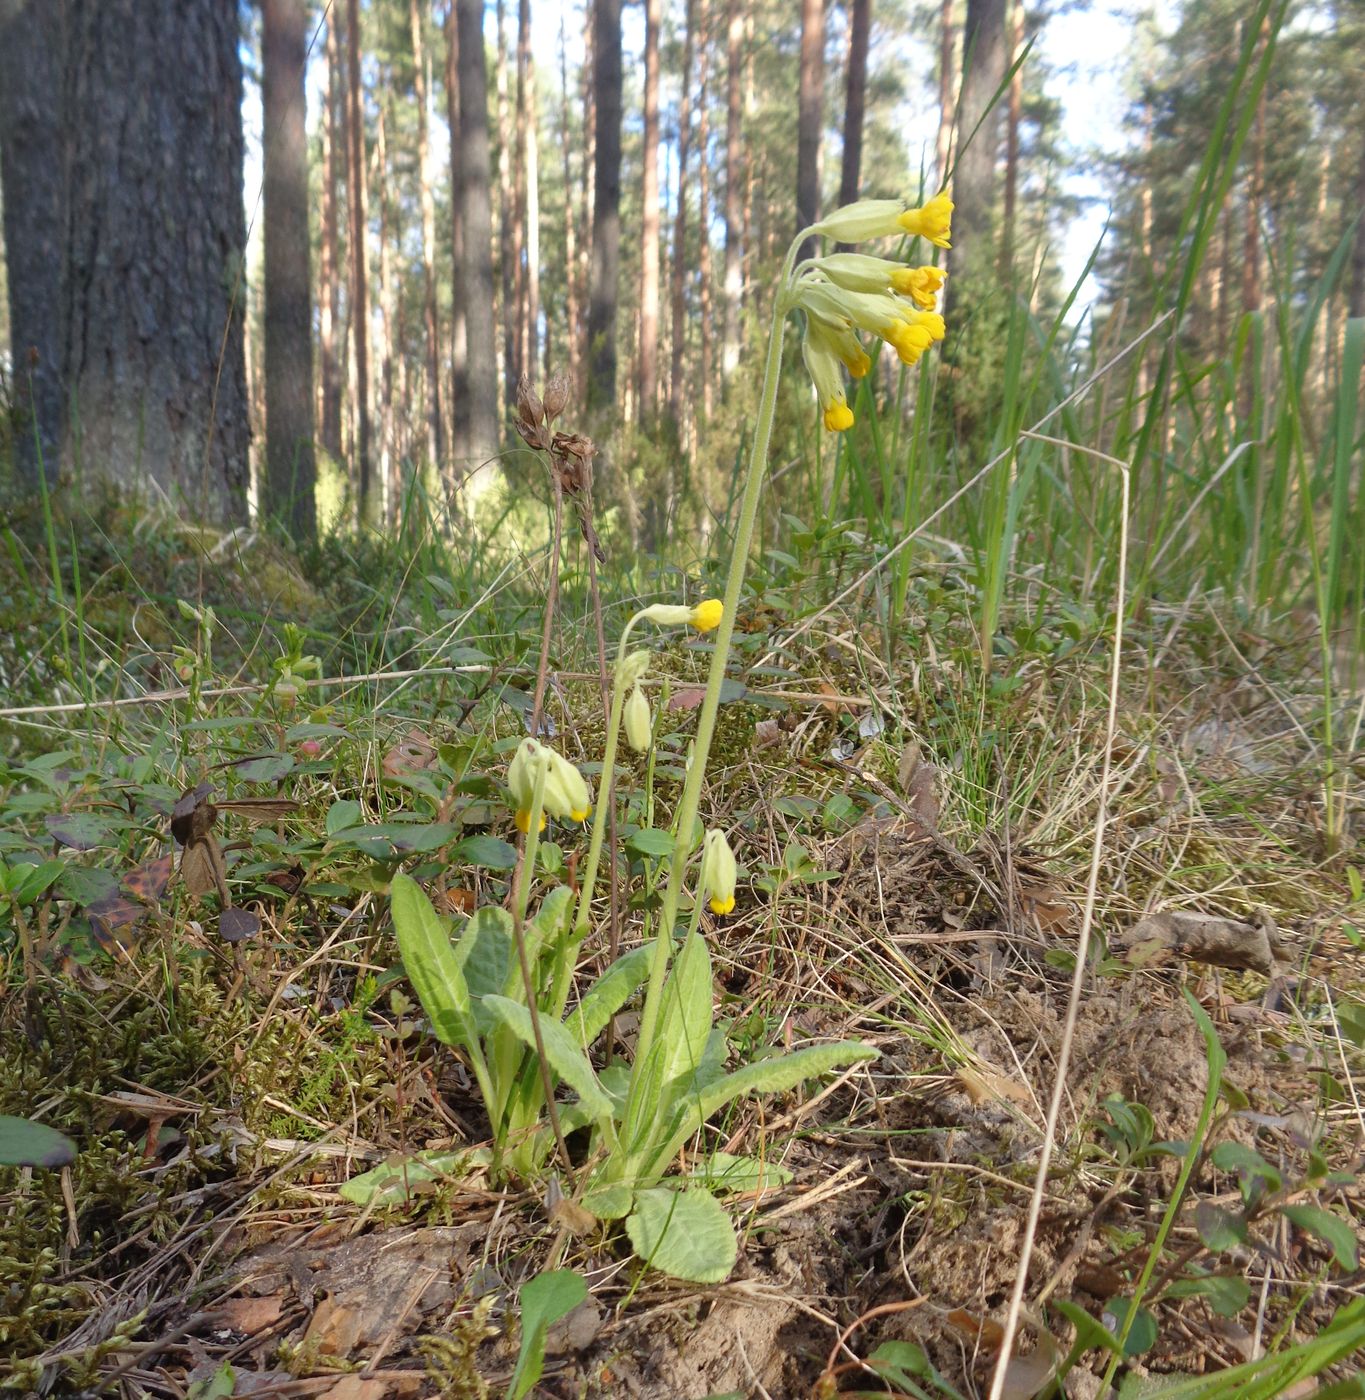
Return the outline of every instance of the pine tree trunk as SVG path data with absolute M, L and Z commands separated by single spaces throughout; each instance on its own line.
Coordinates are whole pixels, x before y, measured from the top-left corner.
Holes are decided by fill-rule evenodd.
M 502 340 L 502 376 L 504 401 L 514 402 L 519 369 L 518 322 L 520 259 L 519 201 L 514 188 L 512 166 L 513 138 L 508 79 L 509 52 L 506 36 L 505 0 L 496 0 L 497 38 L 495 83 L 495 101 L 498 138 L 497 173 L 499 215 L 499 269 Z
M 621 0 L 596 0 L 594 15 L 594 94 L 596 117 L 595 158 L 596 165 L 590 298 L 588 323 L 589 355 L 588 409 L 604 410 L 615 403 L 617 358 L 616 334 L 619 262 L 622 95 Z
M 467 375 L 469 408 L 466 439 L 461 445 L 462 464 L 468 473 L 466 489 L 476 498 L 495 481 L 494 461 L 498 444 L 498 404 L 494 336 L 492 245 L 486 61 L 482 29 L 483 0 L 455 0 L 459 37 L 459 82 L 460 124 L 458 197 L 462 212 L 463 254 L 459 292 L 465 307 L 468 347 Z
M 857 201 L 861 180 L 861 165 L 866 94 L 866 80 L 871 18 L 871 0 L 852 0 L 849 19 L 849 48 L 847 66 L 845 115 L 839 205 L 847 205 Z
M 638 415 L 641 423 L 649 423 L 657 412 L 660 270 L 660 207 L 658 170 L 659 136 L 659 38 L 662 6 L 661 0 L 645 0 L 645 49 L 642 205 L 642 237 L 640 339 L 638 363 Z
M 796 203 L 798 232 L 815 222 L 819 215 L 819 164 L 823 101 L 825 32 L 823 0 L 802 0 L 802 16 L 800 53 Z M 798 260 L 815 255 L 816 239 L 807 239 L 798 253 Z
M 579 295 L 578 259 L 576 246 L 577 226 L 571 156 L 573 147 L 569 110 L 565 23 L 561 11 L 560 48 L 561 108 L 560 113 L 565 232 L 564 269 L 566 308 L 566 355 L 569 383 L 581 389 L 581 301 Z
M 283 523 L 296 541 L 310 541 L 316 534 L 311 305 L 307 156 L 304 83 L 308 24 L 306 0 L 263 0 L 263 78 L 266 463 L 263 498 L 264 514 Z
M 698 96 L 698 197 L 699 209 L 698 302 L 700 325 L 700 376 L 702 417 L 709 420 L 713 406 L 713 356 L 714 334 L 712 296 L 712 265 L 710 231 L 710 167 L 708 93 L 709 85 L 709 0 L 698 0 L 699 91 Z
M 415 93 L 417 108 L 418 165 L 420 180 L 424 315 L 427 430 L 427 457 L 435 467 L 444 459 L 444 443 L 440 400 L 439 335 L 434 260 L 436 238 L 434 191 L 436 176 L 431 160 L 429 129 L 429 104 L 430 82 L 426 51 L 424 6 L 417 0 L 410 0 L 410 22 L 413 49 Z
M 376 151 L 377 194 L 379 219 L 380 342 L 377 349 L 380 379 L 379 443 L 380 478 L 382 495 L 381 518 L 390 525 L 396 520 L 399 491 L 397 483 L 399 472 L 394 409 L 395 301 L 390 250 L 390 203 L 388 197 L 388 180 L 387 119 L 392 100 L 390 95 L 380 107 L 378 117 Z
M 341 62 L 336 13 L 330 11 L 327 21 L 326 54 L 327 76 L 321 125 L 323 167 L 322 171 L 319 294 L 319 332 L 321 399 L 320 442 L 325 452 L 336 462 L 342 458 L 341 405 L 341 371 L 338 356 L 338 332 L 341 324 L 339 270 L 340 265 L 338 216 L 340 151 L 343 144 L 339 121 Z
M 946 186 L 952 158 L 954 129 L 960 73 L 956 60 L 955 0 L 942 0 L 940 15 L 939 80 L 940 117 L 936 145 L 937 166 L 939 187 Z
M 742 125 L 741 84 L 743 63 L 742 52 L 743 23 L 738 0 L 728 0 L 726 61 L 727 101 L 724 216 L 726 230 L 724 284 L 725 303 L 722 375 L 727 382 L 737 367 L 740 353 L 741 322 L 743 225 L 740 180 Z
M 1022 108 L 1022 66 L 1016 66 L 1011 76 L 1008 101 L 1003 215 L 1000 254 L 1000 273 L 1007 286 L 1013 286 L 1020 131 Z M 1009 58 L 1012 65 L 1017 64 L 1024 44 L 1024 14 L 1022 0 L 1009 0 Z
M 584 0 L 584 54 L 579 76 L 583 115 L 583 145 L 580 213 L 578 223 L 582 236 L 577 274 L 582 322 L 578 328 L 579 342 L 579 361 L 582 378 L 579 387 L 586 403 L 589 362 L 587 321 L 592 260 L 593 214 L 595 206 L 596 157 L 596 112 L 593 76 L 594 70 L 594 0 Z
M 367 224 L 365 150 L 360 62 L 360 41 L 358 0 L 347 0 L 347 111 L 348 193 L 350 209 L 351 300 L 350 317 L 354 353 L 356 438 L 357 508 L 361 523 L 370 521 L 373 509 L 369 388 L 368 295 L 365 240 Z
M 1351 260 L 1352 272 L 1349 301 L 1349 316 L 1354 317 L 1365 317 L 1365 217 L 1360 217 L 1357 221 Z M 1357 210 L 1365 210 L 1365 141 L 1362 141 L 1360 158 L 1354 186 L 1353 207 Z
M 16 467 L 21 481 L 37 488 L 40 470 L 51 485 L 59 475 L 66 416 L 62 366 L 66 211 L 67 191 L 61 175 L 62 112 L 60 102 L 65 31 L 64 7 L 53 3 L 36 5 L 20 0 L 0 0 L 0 180 L 4 193 L 4 232 L 10 313 L 11 385 Z
M 959 116 L 959 151 L 955 167 L 953 196 L 956 204 L 953 223 L 954 266 L 987 268 L 991 244 L 992 214 L 998 182 L 997 169 L 1000 105 L 995 100 L 1006 70 L 1005 0 L 968 0 L 963 45 L 963 71 Z
M 149 479 L 193 516 L 224 522 L 245 520 L 249 433 L 243 342 L 244 254 L 242 83 L 237 9 L 229 4 L 186 6 L 167 0 L 68 0 L 65 54 L 66 139 L 60 162 L 69 183 L 63 333 L 65 386 L 78 410 L 77 428 L 64 444 L 63 463 L 132 486 Z
M 539 358 L 538 330 L 539 310 L 539 245 L 538 166 L 535 77 L 531 41 L 531 0 L 519 0 L 517 87 L 517 129 L 519 160 L 519 186 L 523 250 L 521 294 L 519 299 L 521 320 L 521 366 L 523 371 L 534 378 Z
M 459 59 L 459 24 L 455 0 L 447 0 L 445 23 L 446 50 L 445 77 L 450 156 L 452 289 L 451 329 L 451 440 L 453 457 L 460 457 L 465 450 L 470 432 L 468 370 L 468 341 L 464 278 L 464 228 L 460 188 L 460 157 L 463 145 L 461 134 Z M 452 463 L 449 483 L 452 490 L 457 486 L 465 469 L 464 463 L 456 461 Z
M 682 434 L 684 403 L 684 357 L 686 341 L 685 279 L 686 275 L 687 192 L 691 121 L 691 75 L 695 22 L 695 0 L 687 0 L 682 61 L 682 83 L 678 121 L 677 148 L 677 186 L 670 280 L 671 306 L 670 413 L 681 440 Z

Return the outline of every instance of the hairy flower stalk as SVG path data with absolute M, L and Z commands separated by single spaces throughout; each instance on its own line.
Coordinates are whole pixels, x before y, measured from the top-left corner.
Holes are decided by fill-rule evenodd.
M 953 201 L 939 194 L 921 208 L 911 210 L 901 201 L 858 201 L 799 233 L 788 252 L 778 284 L 757 417 L 722 606 L 717 620 L 713 654 L 690 762 L 674 823 L 674 846 L 661 901 L 657 934 L 636 1047 L 636 1065 L 647 1066 L 655 1042 L 687 863 L 692 850 L 703 779 L 715 731 L 722 687 L 764 480 L 779 383 L 786 317 L 799 306 L 807 312 L 807 347 L 812 343 L 810 326 L 819 319 L 813 343 L 822 381 L 817 381 L 827 428 L 839 432 L 853 423 L 844 395 L 827 378 L 830 357 L 853 372 L 866 358 L 853 333 L 854 327 L 873 330 L 894 345 L 904 361 L 943 337 L 943 319 L 889 290 L 878 296 L 848 292 L 808 271 L 793 285 L 796 251 L 812 233 L 847 243 L 910 233 L 947 248 Z M 834 314 L 819 315 L 808 296 L 818 287 L 835 301 L 825 303 Z M 633 1104 L 628 1106 L 622 1137 L 628 1140 L 634 1127 Z M 605 763 L 600 807 L 606 803 L 611 757 Z M 623 687 L 618 679 L 613 718 L 619 723 Z M 609 729 L 608 743 L 614 757 L 614 729 Z M 859 296 L 872 306 L 846 301 Z

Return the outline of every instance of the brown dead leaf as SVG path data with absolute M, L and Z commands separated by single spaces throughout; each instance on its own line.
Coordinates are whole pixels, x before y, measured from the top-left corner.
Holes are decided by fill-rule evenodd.
M 387 1382 L 353 1373 L 344 1377 L 321 1395 L 320 1400 L 385 1400 L 389 1393 Z
M 275 1326 L 284 1314 L 287 1306 L 286 1300 L 280 1295 L 270 1295 L 262 1297 L 231 1297 L 215 1307 L 214 1311 L 221 1320 L 220 1325 L 247 1336 L 255 1336 Z
M 1271 977 L 1283 947 L 1277 926 L 1268 914 L 1262 913 L 1249 923 L 1210 914 L 1176 910 L 1149 915 L 1118 936 L 1114 944 L 1133 966 L 1159 965 L 1177 958 L 1241 970 L 1252 970 Z
M 431 893 L 433 902 L 440 911 L 449 914 L 468 914 L 473 912 L 476 906 L 477 898 L 474 891 L 460 887 L 441 890 L 433 889 Z
M 588 1297 L 547 1330 L 545 1342 L 545 1351 L 548 1356 L 565 1355 L 584 1351 L 593 1344 L 601 1330 L 604 1321 L 602 1310 L 593 1298 Z
M 344 1358 L 350 1356 L 362 1338 L 365 1322 L 364 1302 L 354 1294 L 348 1299 L 327 1295 L 316 1305 L 303 1340 L 304 1346 L 312 1349 L 316 1354 Z
M 1033 1100 L 1027 1088 L 1006 1076 L 990 1070 L 963 1065 L 957 1068 L 956 1076 L 961 1087 L 975 1107 L 996 1100 L 1001 1100 L 1027 1106 L 1032 1104 Z
M 671 695 L 667 707 L 669 712 L 684 712 L 697 708 L 702 702 L 705 696 L 705 687 L 689 686 L 680 688 Z
M 998 1352 L 1004 1340 L 1004 1330 L 1001 1324 L 990 1318 L 962 1308 L 950 1310 L 945 1316 L 945 1320 L 951 1328 L 969 1342 L 991 1352 Z
M 438 758 L 437 746 L 427 734 L 420 729 L 412 728 L 384 754 L 382 768 L 386 777 L 395 778 L 405 775 L 427 771 L 436 765 Z
M 918 744 L 912 740 L 903 748 L 898 769 L 898 780 L 901 791 L 905 794 L 910 814 L 929 836 L 936 833 L 938 828 L 939 805 L 936 793 L 937 768 L 924 761 Z

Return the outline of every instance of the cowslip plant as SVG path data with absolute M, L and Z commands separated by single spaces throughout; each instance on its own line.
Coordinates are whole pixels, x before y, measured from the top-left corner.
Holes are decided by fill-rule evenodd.
M 775 410 L 786 318 L 798 309 L 806 319 L 805 356 L 830 432 L 852 426 L 839 367 L 857 377 L 869 367 L 857 333 L 879 335 L 910 365 L 943 336 L 943 319 L 933 308 L 943 275 L 931 267 L 911 269 L 883 259 L 837 255 L 795 263 L 798 246 L 810 235 L 851 242 L 908 234 L 947 247 L 952 203 L 942 194 L 918 209 L 897 201 L 864 201 L 838 211 L 798 236 L 787 255 L 777 295 L 761 396 L 724 599 L 644 608 L 628 622 L 619 640 L 597 808 L 577 905 L 565 889 L 552 890 L 529 925 L 525 909 L 544 815 L 586 818 L 586 788 L 571 765 L 528 740 L 508 772 L 519 828 L 527 835 L 511 916 L 481 909 L 454 944 L 417 885 L 401 876 L 394 881 L 394 920 L 407 969 L 440 1038 L 465 1050 L 493 1123 L 495 1168 L 531 1173 L 569 1130 L 590 1128 L 592 1143 L 579 1193 L 582 1206 L 602 1220 L 621 1219 L 639 1257 L 676 1277 L 703 1282 L 722 1280 L 733 1265 L 738 1246 L 728 1216 L 705 1180 L 666 1179 L 677 1154 L 717 1112 L 741 1095 L 785 1091 L 821 1074 L 877 1057 L 874 1048 L 858 1042 L 824 1043 L 726 1070 L 727 1041 L 713 1021 L 712 960 L 700 924 L 704 901 L 719 916 L 734 908 L 737 865 L 723 832 L 704 833 L 686 931 L 677 939 L 687 870 L 699 844 L 698 809 L 761 494 Z M 638 749 L 648 742 L 648 710 L 639 687 L 650 653 L 629 650 L 632 630 L 643 621 L 715 633 L 713 655 L 682 793 L 672 824 L 673 845 L 650 941 L 613 964 L 566 1015 L 575 951 L 591 930 L 593 897 L 611 802 L 619 734 Z M 633 1058 L 594 1069 L 588 1049 L 643 980 L 646 986 Z M 482 969 L 489 928 L 499 952 L 490 977 Z M 576 1096 L 558 1105 L 556 1081 Z

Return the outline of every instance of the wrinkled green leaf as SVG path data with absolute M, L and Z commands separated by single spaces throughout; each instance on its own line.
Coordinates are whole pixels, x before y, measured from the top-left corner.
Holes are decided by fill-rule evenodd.
M 570 1011 L 565 1021 L 566 1028 L 576 1041 L 584 1047 L 591 1045 L 601 1033 L 608 1021 L 626 1002 L 648 975 L 652 947 L 642 946 L 618 958 L 597 980 L 574 1009 Z
M 602 1088 L 589 1062 L 562 1025 L 550 1018 L 540 1016 L 540 1030 L 548 1062 L 554 1073 L 577 1093 L 585 1109 L 594 1119 L 611 1116 L 612 1100 Z M 535 1034 L 530 1013 L 525 1005 L 502 996 L 484 997 L 484 1003 L 532 1053 L 537 1050 Z
M 749 1156 L 735 1155 L 717 1150 L 711 1154 L 692 1171 L 691 1176 L 714 1192 L 745 1192 L 762 1189 L 772 1190 L 788 1183 L 794 1178 L 792 1172 L 779 1164 Z
M 438 1038 L 445 1043 L 477 1053 L 478 1045 L 467 983 L 446 928 L 419 885 L 407 875 L 395 875 L 391 884 L 392 916 L 402 959 L 407 973 Z
M 697 1283 L 715 1283 L 724 1280 L 734 1267 L 739 1247 L 729 1216 L 719 1202 L 705 1190 L 674 1191 L 664 1186 L 635 1193 L 635 1208 L 626 1220 L 626 1231 L 636 1255 L 650 1265 L 675 1278 Z
M 663 992 L 663 1008 L 658 1031 L 659 1042 L 664 1046 L 663 1077 L 667 1083 L 681 1076 L 690 1077 L 701 1060 L 712 1024 L 713 981 L 709 953 L 705 940 L 695 928 L 688 935 L 670 973 Z
M 413 1194 L 413 1188 L 421 1184 L 461 1175 L 471 1163 L 470 1152 L 445 1152 L 396 1154 L 383 1163 L 350 1179 L 339 1187 L 339 1194 L 345 1199 L 363 1207 L 372 1203 L 385 1204 L 402 1203 Z

